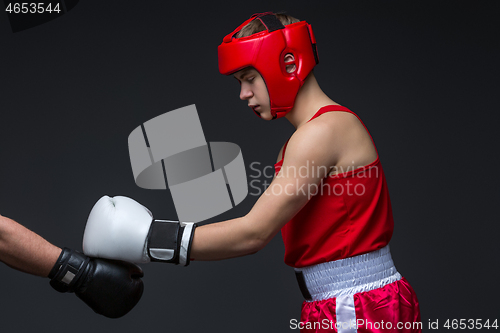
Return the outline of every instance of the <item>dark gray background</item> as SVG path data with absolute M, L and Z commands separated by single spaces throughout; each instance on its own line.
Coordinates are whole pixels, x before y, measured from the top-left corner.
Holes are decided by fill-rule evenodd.
M 159 114 L 195 103 L 208 141 L 231 141 L 241 146 L 249 177 L 257 174 L 248 167 L 254 162 L 272 166 L 280 148 L 294 129 L 285 119 L 271 122 L 260 121 L 238 98 L 239 87 L 235 80 L 218 74 L 217 47 L 224 36 L 255 12 L 283 10 L 312 24 L 318 44 L 320 63 L 315 72 L 321 86 L 335 101 L 352 109 L 361 117 L 374 137 L 388 180 L 396 224 L 391 246 L 397 268 L 411 283 L 420 299 L 423 324 L 439 319 L 441 326 L 446 319 L 493 319 L 498 316 L 499 234 L 497 207 L 499 198 L 498 115 L 499 6 L 497 1 L 256 1 L 244 2 L 81 1 L 73 10 L 51 22 L 13 34 L 4 11 L 0 15 L 0 213 L 16 220 L 57 245 L 80 249 L 86 218 L 95 201 L 103 195 L 129 195 L 150 208 L 157 218 L 176 218 L 169 192 L 139 189 L 133 182 L 126 139 L 134 128 Z M 301 297 L 292 269 L 283 263 L 284 246 L 279 235 L 265 249 L 252 256 L 217 262 L 196 262 L 186 268 L 159 264 L 144 265 L 145 294 L 136 308 L 123 319 L 112 320 L 96 315 L 73 295 L 56 293 L 46 279 L 30 276 L 1 265 L 0 316 L 2 332 L 62 331 L 83 332 L 131 331 L 154 332 L 288 332 L 290 319 L 300 316 Z M 242 216 L 250 210 L 258 196 L 250 195 L 238 207 L 209 221 L 216 221 Z

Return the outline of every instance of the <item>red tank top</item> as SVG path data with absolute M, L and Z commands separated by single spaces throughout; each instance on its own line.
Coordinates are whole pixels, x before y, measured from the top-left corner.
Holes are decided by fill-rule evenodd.
M 392 237 L 393 229 L 393 215 L 386 181 L 377 152 L 377 157 L 375 161 L 363 167 L 353 166 L 333 176 L 327 176 L 321 181 L 318 194 L 312 197 L 302 209 L 281 229 L 282 236 L 285 246 L 285 263 L 290 266 L 298 268 L 354 256 L 377 250 L 387 245 Z M 347 108 L 337 105 L 322 107 L 309 121 L 326 112 L 337 111 L 349 112 L 356 116 L 368 132 L 366 127 L 358 116 Z M 283 162 L 282 158 L 275 166 L 276 175 L 281 168 Z M 283 158 L 286 149 L 287 141 L 283 149 Z

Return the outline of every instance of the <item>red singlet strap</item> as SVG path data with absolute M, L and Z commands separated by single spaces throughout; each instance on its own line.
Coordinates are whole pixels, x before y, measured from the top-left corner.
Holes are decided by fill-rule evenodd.
M 319 109 L 312 118 L 308 120 L 308 122 L 323 114 L 327 112 L 336 111 L 343 111 L 351 113 L 353 112 L 349 110 L 349 109 L 343 106 L 339 105 L 329 105 Z

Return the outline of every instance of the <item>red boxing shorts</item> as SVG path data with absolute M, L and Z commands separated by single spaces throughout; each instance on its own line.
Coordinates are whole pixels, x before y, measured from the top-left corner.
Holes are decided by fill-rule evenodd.
M 328 332 L 351 333 L 376 332 L 395 332 L 420 333 L 422 329 L 418 300 L 414 291 L 408 282 L 399 274 L 394 266 L 388 246 L 376 251 L 353 257 L 302 268 L 296 270 L 301 276 L 304 285 L 301 288 L 306 298 L 302 306 L 301 319 L 293 328 L 300 328 L 300 332 Z

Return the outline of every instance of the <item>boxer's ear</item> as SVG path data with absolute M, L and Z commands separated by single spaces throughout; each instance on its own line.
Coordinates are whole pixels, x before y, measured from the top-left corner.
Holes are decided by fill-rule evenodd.
M 287 73 L 292 73 L 296 71 L 295 59 L 293 54 L 292 53 L 288 53 L 284 56 L 284 60 L 286 67 L 286 69 Z M 288 64 L 289 63 L 291 64 Z

